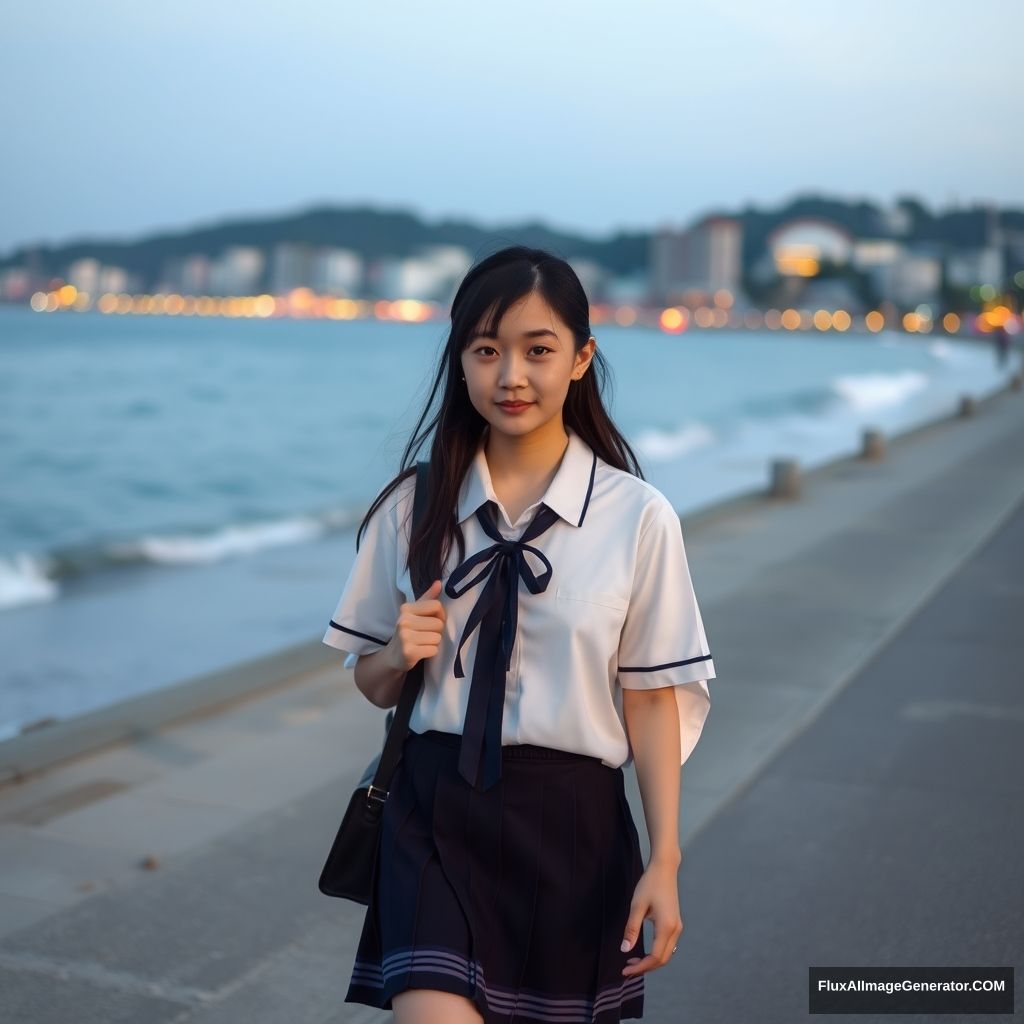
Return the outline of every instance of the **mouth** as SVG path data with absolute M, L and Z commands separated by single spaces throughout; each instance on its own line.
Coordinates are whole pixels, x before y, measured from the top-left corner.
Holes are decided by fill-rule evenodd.
M 516 410 L 524 408 L 533 403 L 519 401 L 513 402 L 502 402 L 496 403 L 502 408 L 510 410 Z

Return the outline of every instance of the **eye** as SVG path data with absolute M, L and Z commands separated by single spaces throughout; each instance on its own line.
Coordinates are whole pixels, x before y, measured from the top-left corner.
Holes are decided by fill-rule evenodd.
M 476 354 L 484 355 L 487 352 L 495 352 L 494 346 L 485 345 L 481 345 L 472 350 Z M 539 344 L 530 347 L 531 354 L 539 349 L 541 355 L 555 351 L 552 348 Z

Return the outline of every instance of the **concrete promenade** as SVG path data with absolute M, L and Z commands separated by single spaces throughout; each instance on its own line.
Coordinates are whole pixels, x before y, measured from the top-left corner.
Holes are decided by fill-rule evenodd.
M 892 443 L 884 461 L 845 460 L 809 475 L 799 501 L 745 499 L 684 521 L 688 555 L 718 673 L 705 734 L 683 772 L 681 902 L 686 928 L 672 964 L 647 976 L 647 1021 L 791 1022 L 806 1017 L 808 965 L 1020 964 L 1024 950 L 1021 792 L 1024 784 L 1024 394 L 1006 391 L 979 405 L 975 416 L 938 423 Z M 338 659 L 229 708 L 139 735 L 0 788 L 0 1020 L 6 1022 L 296 1022 L 389 1020 L 391 1015 L 342 1004 L 363 910 L 318 894 L 315 879 L 352 786 L 383 738 L 383 714 L 359 695 Z M 642 835 L 642 812 L 632 772 L 626 777 Z

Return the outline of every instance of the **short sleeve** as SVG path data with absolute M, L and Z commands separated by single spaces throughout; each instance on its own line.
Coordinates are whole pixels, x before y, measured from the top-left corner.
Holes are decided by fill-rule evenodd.
M 710 708 L 710 695 L 706 681 L 715 677 L 715 671 L 690 575 L 679 517 L 665 497 L 657 502 L 657 512 L 640 537 L 633 586 L 619 642 L 618 657 L 618 680 L 623 689 L 650 689 L 671 686 L 675 688 L 680 730 L 681 764 L 687 760 L 697 743 Z
M 404 598 L 397 585 L 397 512 L 385 502 L 374 511 L 358 546 L 355 559 L 340 597 L 323 638 L 323 643 L 349 653 L 343 665 L 349 669 L 354 666 L 359 656 L 376 652 L 389 642 L 394 632 Z

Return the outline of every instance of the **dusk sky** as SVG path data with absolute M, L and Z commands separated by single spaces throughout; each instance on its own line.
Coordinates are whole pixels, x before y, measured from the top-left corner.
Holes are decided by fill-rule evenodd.
M 589 233 L 686 222 L 709 208 L 781 203 L 804 190 L 886 203 L 910 193 L 935 206 L 985 200 L 1021 206 L 1024 176 L 1019 7 L 1008 0 L 955 3 L 932 0 L 794 0 L 699 3 L 465 2 L 367 4 L 260 0 L 240 6 L 185 0 L 163 7 L 119 0 L 86 4 L 56 0 L 44 6 L 7 4 L 0 46 L 0 104 L 4 154 L 0 254 L 26 242 L 60 243 L 83 237 L 131 238 L 155 229 L 184 229 L 236 215 L 278 215 L 323 202 L 406 208 L 430 218 L 452 214 L 488 225 L 530 218 Z

